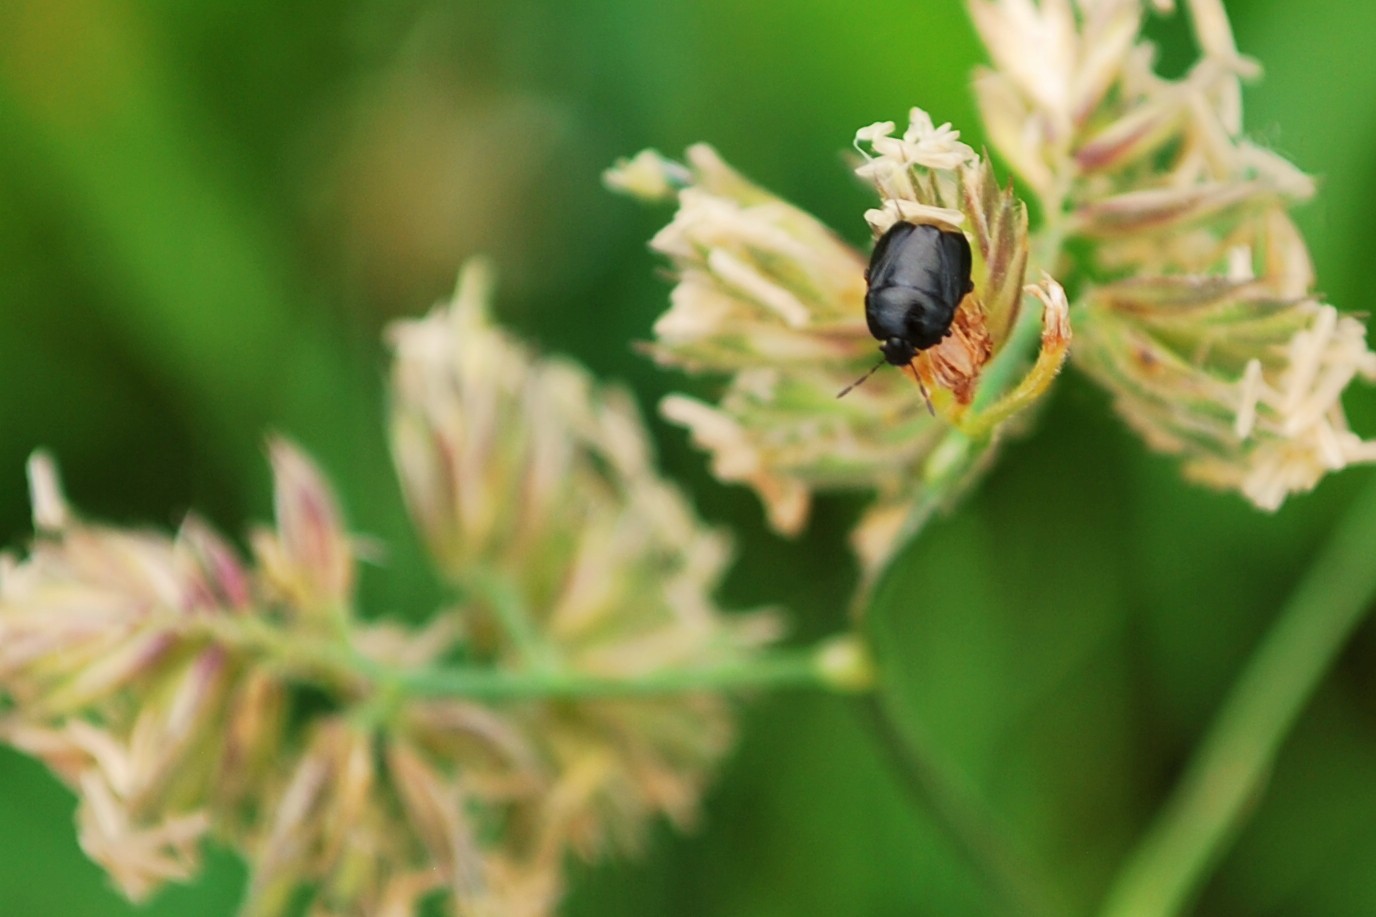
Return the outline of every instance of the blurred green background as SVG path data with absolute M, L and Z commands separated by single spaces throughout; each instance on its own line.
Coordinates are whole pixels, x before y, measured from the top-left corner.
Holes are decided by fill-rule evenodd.
M 959 3 L 879 0 L 862 5 L 714 0 L 461 3 L 2 0 L 0 25 L 0 537 L 17 548 L 29 532 L 22 463 L 37 445 L 57 453 L 73 500 L 92 516 L 171 526 L 192 506 L 232 533 L 270 513 L 263 433 L 291 434 L 333 475 L 355 528 L 384 538 L 392 550 L 362 587 L 369 612 L 418 617 L 433 595 L 402 516 L 382 437 L 385 322 L 417 314 L 448 293 L 461 260 L 487 252 L 500 271 L 498 314 L 546 350 L 568 353 L 633 388 L 647 413 L 667 390 L 705 387 L 657 372 L 628 345 L 645 337 L 668 292 L 644 243 L 666 217 L 603 192 L 598 173 L 618 156 L 709 140 L 737 167 L 865 245 L 867 196 L 840 159 L 856 127 L 922 106 L 981 143 L 966 76 L 981 55 Z M 889 650 L 907 658 L 903 698 L 1005 822 L 1011 841 L 1030 849 L 1081 906 L 1097 899 L 1242 664 L 1347 501 L 1371 473 L 1350 470 L 1272 516 L 1181 482 L 1172 461 L 1144 453 L 1082 376 L 1067 375 L 1034 436 L 1011 445 L 978 494 L 907 553 L 889 599 L 907 603 Z M 978 883 L 931 824 L 910 808 L 844 701 L 790 694 L 758 699 L 694 835 L 660 829 L 640 861 L 576 869 L 569 915 L 953 915 L 990 913 Z M 1376 915 L 1376 627 L 1361 630 L 1285 747 L 1266 795 L 1197 905 L 1204 915 Z M 1247 91 L 1249 131 L 1323 178 L 1321 199 L 1301 212 L 1324 292 L 1338 305 L 1368 310 L 1376 173 L 1376 67 L 1368 66 L 1376 3 L 1229 2 L 1241 48 L 1264 63 L 1268 78 Z M 71 797 L 35 763 L 0 750 L 0 915 L 232 915 L 244 874 L 231 856 L 212 853 L 204 876 L 137 911 L 122 902 L 76 847 Z M 735 607 L 782 602 L 794 612 L 800 641 L 837 630 L 854 576 L 843 538 L 857 508 L 845 499 L 822 500 L 809 534 L 791 543 L 768 534 L 753 496 L 714 483 L 680 431 L 653 420 L 665 468 L 691 489 L 704 516 L 738 530 L 741 559 L 726 592 Z M 1176 21 L 1152 24 L 1168 72 L 1190 61 L 1189 33 Z M 1362 390 L 1347 403 L 1357 429 L 1376 434 L 1376 398 Z

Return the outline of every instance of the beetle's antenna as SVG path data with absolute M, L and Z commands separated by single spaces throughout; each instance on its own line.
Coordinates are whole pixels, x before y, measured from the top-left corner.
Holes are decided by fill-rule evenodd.
M 866 373 L 854 382 L 847 386 L 836 395 L 838 399 L 844 396 L 865 381 L 877 371 L 887 360 L 881 359 L 877 364 Z

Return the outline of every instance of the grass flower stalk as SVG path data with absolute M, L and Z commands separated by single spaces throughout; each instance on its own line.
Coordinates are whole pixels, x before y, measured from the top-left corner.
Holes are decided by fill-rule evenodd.
M 1369 483 L 1344 514 L 1236 680 L 1170 796 L 1117 875 L 1100 912 L 1106 917 L 1162 917 L 1182 913 L 1235 837 L 1267 781 L 1284 740 L 1352 634 L 1376 602 L 1376 565 L 1371 564 L 1371 546 L 1376 543 L 1376 487 Z

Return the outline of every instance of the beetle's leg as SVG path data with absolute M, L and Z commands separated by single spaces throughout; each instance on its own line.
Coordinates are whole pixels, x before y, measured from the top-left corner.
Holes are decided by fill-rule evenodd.
M 930 414 L 935 418 L 936 412 L 930 394 L 922 377 L 922 373 L 917 364 L 920 354 L 909 363 L 900 368 L 914 380 L 917 385 Z

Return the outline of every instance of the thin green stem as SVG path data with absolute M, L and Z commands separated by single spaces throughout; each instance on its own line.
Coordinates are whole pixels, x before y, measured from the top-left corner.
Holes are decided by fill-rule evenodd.
M 1015 387 L 1019 375 L 1026 370 L 1026 366 L 1040 339 L 1041 329 L 1041 319 L 1038 313 L 1027 309 L 1023 309 L 1005 345 L 998 354 L 985 368 L 970 411 L 977 414 L 996 402 Z
M 868 690 L 868 677 L 838 670 L 831 662 L 839 642 L 834 638 L 812 647 L 766 652 L 726 663 L 684 666 L 625 676 L 594 675 L 558 665 L 532 669 L 503 669 L 488 665 L 402 667 L 369 659 L 339 640 L 293 635 L 255 618 L 223 618 L 179 624 L 183 633 L 201 632 L 215 642 L 259 657 L 282 673 L 284 678 L 312 683 L 328 691 L 355 695 L 382 694 L 397 702 L 409 697 L 450 697 L 493 702 L 539 699 L 623 698 L 660 696 L 682 693 L 801 688 L 816 688 L 844 694 Z
M 917 806 L 933 818 L 1002 903 L 999 913 L 1019 915 L 1057 915 L 1066 910 L 1042 878 L 1016 856 L 980 799 L 968 787 L 959 773 L 942 759 L 932 741 L 914 721 L 900 723 L 885 702 L 882 688 L 859 702 L 884 756 L 890 761 Z M 930 455 L 918 495 L 892 543 L 895 552 L 918 534 L 933 514 L 964 485 L 993 444 L 999 423 L 1014 411 L 997 411 L 1005 397 L 1016 390 L 1039 350 L 1043 323 L 1040 311 L 1024 310 L 1003 348 L 985 368 L 969 413 L 975 417 L 992 407 L 997 410 L 988 423 L 974 423 L 970 429 L 951 428 Z M 1046 212 L 1053 221 L 1039 229 L 1029 268 L 1033 272 L 1052 265 L 1059 256 L 1064 238 L 1060 204 Z M 865 612 L 890 558 L 863 571 L 852 608 L 853 616 L 872 632 L 876 622 Z M 884 643 L 870 632 L 872 647 Z M 881 656 L 878 665 L 882 677 L 886 664 Z
M 865 689 L 828 670 L 824 657 L 835 640 L 809 648 L 768 652 L 728 663 L 672 668 L 625 676 L 592 675 L 562 666 L 517 670 L 471 665 L 404 667 L 374 661 L 341 644 L 314 640 L 281 640 L 281 635 L 269 630 L 249 632 L 219 628 L 214 632 L 220 641 L 261 652 L 287 675 L 332 689 L 368 692 L 367 686 L 394 699 L 450 697 L 493 702 L 540 699 L 631 698 L 687 693 L 797 688 L 814 688 L 847 693 Z
M 1000 904 L 998 913 L 1027 917 L 1065 913 L 1013 852 L 979 800 L 953 768 L 936 756 L 934 743 L 927 737 L 916 734 L 914 726 L 901 727 L 888 709 L 879 691 L 857 699 L 862 714 L 900 782 L 917 805 L 933 817 Z
M 998 426 L 1008 415 L 1002 414 L 992 423 L 977 423 L 970 430 L 952 426 L 932 451 L 917 495 L 892 543 L 895 551 L 916 536 L 968 477 L 969 473 L 989 449 Z M 1024 309 L 1005 345 L 983 370 L 980 384 L 970 408 L 970 414 L 976 417 L 1016 388 L 1029 363 L 1033 363 L 1041 340 L 1042 322 L 1040 314 Z M 887 560 L 863 571 L 850 607 L 852 618 L 859 619 L 869 605 L 879 578 L 887 567 Z M 1054 263 L 1064 238 L 1063 229 L 1058 225 L 1047 227 L 1040 231 L 1030 267 Z
M 549 670 L 557 666 L 552 649 L 539 633 L 528 609 L 511 582 L 500 574 L 469 570 L 461 579 L 460 587 L 482 602 L 489 608 L 524 665 L 534 670 Z
M 1351 506 L 1238 679 L 1176 789 L 1113 883 L 1101 913 L 1106 917 L 1154 917 L 1180 913 L 1228 847 L 1265 782 L 1282 742 L 1351 634 L 1376 599 L 1376 568 L 1371 551 L 1376 542 L 1376 484 L 1374 480 Z
M 490 668 L 436 668 L 409 670 L 370 664 L 363 665 L 364 673 L 413 697 L 451 697 L 487 701 L 514 701 L 535 699 L 640 698 L 684 693 L 793 688 L 832 688 L 819 664 L 814 650 L 780 651 L 733 663 L 653 671 L 634 676 L 616 677 L 597 676 L 566 669 L 535 671 L 513 671 Z

